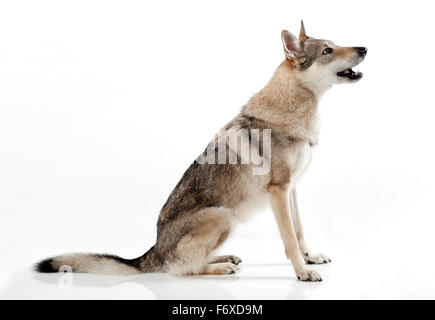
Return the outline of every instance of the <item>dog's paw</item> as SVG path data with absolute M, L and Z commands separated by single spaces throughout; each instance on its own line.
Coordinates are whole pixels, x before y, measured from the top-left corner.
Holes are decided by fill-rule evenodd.
M 331 262 L 331 259 L 326 256 L 327 255 L 319 254 L 311 254 L 307 253 L 303 255 L 306 264 L 326 264 Z
M 222 262 L 220 263 L 206 264 L 200 273 L 200 274 L 205 275 L 227 275 L 236 273 L 239 269 L 238 266 L 230 262 Z
M 239 257 L 232 255 L 231 255 L 228 257 L 229 261 L 227 262 L 230 262 L 236 265 L 240 264 L 242 261 L 243 260 Z
M 296 271 L 297 279 L 301 281 L 314 282 L 318 282 L 322 281 L 322 279 L 320 275 L 315 271 L 311 270 L 306 270 L 297 272 Z
M 239 269 L 239 268 L 237 265 L 230 262 L 225 262 L 227 263 L 220 263 L 220 269 L 219 267 L 220 274 L 224 275 L 225 274 L 232 274 L 236 273 Z
M 208 262 L 211 263 L 221 263 L 230 262 L 236 265 L 240 264 L 242 261 L 243 260 L 239 257 L 232 255 L 225 255 L 223 256 L 218 256 L 213 258 Z

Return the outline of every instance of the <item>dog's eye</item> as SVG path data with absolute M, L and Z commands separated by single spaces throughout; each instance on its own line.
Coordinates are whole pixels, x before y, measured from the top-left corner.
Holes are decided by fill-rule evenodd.
M 329 47 L 325 49 L 324 50 L 322 54 L 325 55 L 331 54 L 333 51 L 333 49 Z

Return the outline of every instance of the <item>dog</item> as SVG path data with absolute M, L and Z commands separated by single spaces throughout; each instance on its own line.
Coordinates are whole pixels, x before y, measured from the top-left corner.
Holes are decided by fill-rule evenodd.
M 297 279 L 304 281 L 322 281 L 320 275 L 305 265 L 310 264 L 323 264 L 332 262 L 326 255 L 311 253 L 305 241 L 296 196 L 297 181 L 310 164 L 313 147 L 317 145 L 318 131 L 318 100 L 334 84 L 358 82 L 364 75 L 351 69 L 364 60 L 368 50 L 364 47 L 341 47 L 328 40 L 317 39 L 307 36 L 302 20 L 299 38 L 284 29 L 281 34 L 285 57 L 266 86 L 251 98 L 236 117 L 217 133 L 205 150 L 188 168 L 162 208 L 157 223 L 157 241 L 143 256 L 133 259 L 125 259 L 114 255 L 102 254 L 67 254 L 43 260 L 34 266 L 38 272 L 58 272 L 60 268 L 67 266 L 74 272 L 108 274 L 134 274 L 154 272 L 166 272 L 176 276 L 197 275 L 223 275 L 237 272 L 241 258 L 231 255 L 213 257 L 213 252 L 222 245 L 236 225 L 253 212 L 268 206 L 272 208 L 285 249 L 286 256 L 292 263 Z M 247 143 L 251 149 L 247 154 L 243 142 Z M 255 172 L 259 167 L 258 162 L 262 162 L 262 170 Z

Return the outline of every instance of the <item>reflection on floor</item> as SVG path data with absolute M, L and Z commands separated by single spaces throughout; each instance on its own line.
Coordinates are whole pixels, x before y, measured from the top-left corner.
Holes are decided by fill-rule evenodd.
M 383 250 L 373 250 L 373 245 L 367 246 L 371 251 L 351 250 L 353 243 L 324 243 L 325 248 L 330 248 L 325 253 L 333 260 L 329 265 L 307 266 L 321 273 L 324 282 L 310 283 L 297 281 L 291 265 L 285 258 L 279 238 L 269 239 L 233 239 L 223 253 L 237 254 L 243 258 L 239 272 L 233 275 L 215 276 L 174 277 L 163 273 L 146 274 L 134 276 L 110 276 L 66 273 L 40 274 L 30 271 L 28 262 L 25 266 L 18 256 L 9 256 L 8 261 L 18 261 L 22 264 L 0 273 L 0 299 L 186 299 L 365 299 L 434 298 L 434 276 L 430 273 L 425 277 L 416 278 L 412 270 L 413 261 L 404 260 L 399 263 L 394 261 L 394 257 L 398 257 L 401 249 Z M 361 257 L 370 257 L 370 259 L 361 259 Z

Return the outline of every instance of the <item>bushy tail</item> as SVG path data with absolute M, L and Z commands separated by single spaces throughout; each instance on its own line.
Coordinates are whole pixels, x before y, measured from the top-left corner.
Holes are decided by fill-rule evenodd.
M 103 254 L 88 254 L 82 253 L 62 255 L 46 259 L 38 262 L 34 267 L 37 272 L 48 273 L 62 271 L 70 271 L 80 273 L 105 274 L 116 275 L 127 275 L 159 271 L 162 266 L 162 262 L 154 251 L 154 247 L 153 247 L 142 256 L 135 259 L 125 259 L 115 255 Z

